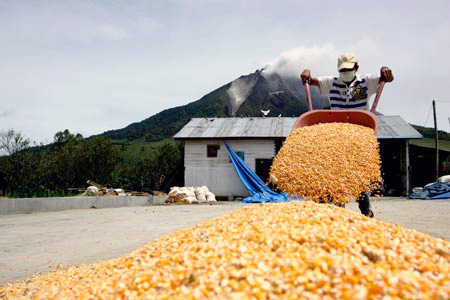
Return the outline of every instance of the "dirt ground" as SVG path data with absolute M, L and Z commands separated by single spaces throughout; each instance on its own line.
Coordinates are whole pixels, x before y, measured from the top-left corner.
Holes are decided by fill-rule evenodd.
M 99 209 L 72 210 L 56 212 L 0 216 L 0 284 L 28 277 L 40 272 L 46 273 L 59 265 L 75 265 L 103 260 L 121 256 L 156 239 L 165 234 L 229 212 L 247 205 L 239 202 L 219 202 L 213 205 L 172 205 Z M 450 200 L 409 200 L 402 198 L 373 198 L 372 207 L 378 219 L 402 225 L 435 236 L 450 240 Z M 359 211 L 356 203 L 351 203 L 346 209 Z

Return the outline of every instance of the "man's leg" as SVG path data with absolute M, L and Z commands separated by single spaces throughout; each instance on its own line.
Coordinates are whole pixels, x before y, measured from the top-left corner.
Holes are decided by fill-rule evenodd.
M 357 199 L 358 205 L 360 210 L 363 215 L 370 217 L 374 217 L 374 214 L 372 210 L 371 209 L 369 197 L 367 193 L 363 192 L 362 192 Z

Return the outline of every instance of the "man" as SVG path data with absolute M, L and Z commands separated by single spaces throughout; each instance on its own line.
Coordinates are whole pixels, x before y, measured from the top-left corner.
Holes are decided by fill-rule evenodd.
M 358 75 L 357 72 L 359 67 L 357 57 L 353 54 L 347 53 L 342 55 L 338 59 L 338 67 L 339 77 L 326 77 L 312 78 L 310 70 L 306 69 L 302 72 L 301 77 L 304 84 L 307 80 L 310 84 L 318 87 L 321 94 L 327 96 L 330 102 L 331 109 L 355 109 L 368 110 L 370 97 L 375 94 L 380 82 L 391 82 L 394 80 L 391 69 L 385 66 L 381 68 L 380 75 Z M 369 196 L 365 193 L 361 193 L 357 200 L 362 214 L 371 217 L 375 216 L 372 210 L 371 211 Z

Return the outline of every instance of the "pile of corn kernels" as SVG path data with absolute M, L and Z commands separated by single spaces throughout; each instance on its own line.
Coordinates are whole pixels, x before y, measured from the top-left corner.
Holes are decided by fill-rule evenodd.
M 372 219 L 333 205 L 305 201 L 299 202 L 253 205 L 165 236 L 121 258 L 60 270 L 19 282 L 11 283 L 0 288 L 0 295 L 6 298 L 63 299 L 191 299 L 195 298 L 236 299 L 298 299 L 368 299 L 448 299 L 450 294 L 450 242 L 432 237 L 400 226 Z
M 362 191 L 369 193 L 378 187 L 381 180 L 379 146 L 374 130 L 363 126 L 345 123 L 327 123 L 295 129 L 288 137 L 275 159 L 270 172 L 271 182 L 276 184 L 279 189 L 289 194 L 307 198 L 317 202 L 333 203 L 339 205 L 348 203 L 350 199 L 358 197 Z

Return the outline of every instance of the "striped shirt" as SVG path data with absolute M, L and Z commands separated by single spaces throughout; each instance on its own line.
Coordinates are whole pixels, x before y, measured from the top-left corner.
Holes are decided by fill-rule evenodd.
M 331 109 L 354 109 L 369 110 L 369 101 L 371 96 L 375 94 L 378 87 L 379 76 L 375 75 L 361 75 L 363 76 L 356 75 L 356 79 L 348 87 L 343 81 L 337 77 L 318 77 L 319 85 L 319 89 L 321 94 L 328 97 Z

